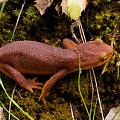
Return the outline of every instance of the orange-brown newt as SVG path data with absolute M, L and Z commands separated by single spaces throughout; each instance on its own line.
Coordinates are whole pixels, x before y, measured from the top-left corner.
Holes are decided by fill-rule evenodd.
M 44 104 L 46 104 L 45 99 L 45 97 L 48 92 L 58 80 L 67 74 L 73 72 L 77 71 L 79 68 L 79 55 L 80 53 L 81 64 L 81 68 L 84 69 L 88 69 L 94 67 L 99 66 L 109 61 L 113 53 L 113 48 L 110 46 L 104 43 L 102 40 L 98 39 L 84 43 L 78 44 L 66 38 L 63 41 L 63 45 L 68 49 L 64 49 L 51 46 L 46 44 L 33 41 L 19 41 L 11 43 L 0 48 L 0 71 L 7 75 L 11 78 L 16 81 L 17 84 L 33 93 L 33 88 L 40 89 L 42 89 L 42 92 L 39 98 L 40 101 L 42 99 Z M 55 74 L 44 84 L 43 88 L 41 87 L 42 83 L 36 82 L 36 78 L 35 78 L 31 80 L 25 78 L 21 73 L 28 74 Z

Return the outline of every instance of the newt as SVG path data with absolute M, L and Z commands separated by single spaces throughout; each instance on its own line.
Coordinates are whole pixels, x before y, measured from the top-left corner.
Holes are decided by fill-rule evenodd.
M 40 89 L 42 89 L 41 96 L 40 94 L 39 101 L 42 99 L 43 103 L 46 104 L 46 103 L 45 99 L 46 95 L 56 82 L 63 77 L 69 73 L 74 72 L 79 70 L 79 56 L 80 54 L 81 65 L 81 69 L 86 70 L 94 67 L 99 66 L 109 61 L 111 57 L 113 54 L 113 48 L 110 46 L 106 44 L 101 40 L 99 39 L 95 39 L 94 41 L 90 41 L 85 43 L 77 44 L 71 40 L 67 38 L 66 37 L 63 41 L 63 46 L 64 44 L 65 49 L 51 46 L 51 45 L 33 41 L 19 41 L 11 43 L 0 48 L 0 71 L 16 81 L 16 83 L 20 85 L 21 87 L 26 89 L 33 93 L 33 88 Z M 41 85 L 43 85 L 42 83 L 36 82 L 36 78 L 32 79 L 33 80 L 27 79 L 21 74 L 53 74 L 53 76 L 44 84 L 43 89 Z

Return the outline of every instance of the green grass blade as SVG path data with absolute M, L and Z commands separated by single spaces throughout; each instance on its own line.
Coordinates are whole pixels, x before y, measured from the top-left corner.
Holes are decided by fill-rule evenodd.
M 0 103 L 5 110 L 12 116 L 16 119 L 19 120 L 19 118 L 18 118 L 12 114 L 12 113 L 8 111 L 6 107 L 5 107 L 1 101 L 0 102 Z
M 2 14 L 6 1 L 7 0 L 3 0 L 5 1 L 2 3 L 2 5 L 0 13 L 0 19 L 2 15 Z
M 21 112 L 27 116 L 30 120 L 34 120 L 29 114 L 22 109 L 20 107 L 12 98 L 11 99 L 7 92 L 0 78 L 0 83 L 4 91 L 7 96 L 11 101 L 11 102 L 15 103 L 13 104 L 15 105 L 19 108 Z
M 80 80 L 81 68 L 80 69 L 81 64 L 80 59 L 80 54 L 79 57 L 79 69 L 78 82 L 78 87 L 80 95 L 84 105 L 89 118 L 89 120 L 91 120 L 91 118 L 87 107 L 84 99 L 80 88 Z
M 97 103 L 97 99 L 96 101 L 93 114 L 93 120 L 94 120 L 95 116 L 96 109 Z

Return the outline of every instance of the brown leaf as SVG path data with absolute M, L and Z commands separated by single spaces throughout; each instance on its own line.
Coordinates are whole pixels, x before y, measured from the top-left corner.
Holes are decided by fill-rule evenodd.
M 57 4 L 55 8 L 56 12 L 57 10 L 58 15 L 60 15 L 59 9 L 60 11 L 60 6 Z
M 0 120 L 5 120 L 4 114 L 3 113 L 3 109 L 4 108 L 0 107 Z
M 67 10 L 68 12 L 67 7 L 67 0 L 62 0 L 61 4 L 62 8 L 62 15 L 64 13 L 68 16 L 69 16 Z
M 53 1 L 54 0 L 35 0 L 36 4 L 35 3 L 35 8 L 36 6 L 39 11 L 42 16 L 44 14 L 46 9 L 48 8 L 46 7 L 49 7 Z
M 87 3 L 87 1 L 85 0 L 78 0 L 79 4 L 81 8 L 81 13 L 84 9 L 85 10 Z
M 116 66 L 120 66 L 120 62 L 119 60 L 116 64 Z

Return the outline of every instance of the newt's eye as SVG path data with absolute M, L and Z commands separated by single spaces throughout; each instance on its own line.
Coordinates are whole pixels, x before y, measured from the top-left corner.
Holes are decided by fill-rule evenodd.
M 105 56 L 105 57 L 100 60 L 104 61 L 107 60 L 107 56 Z
M 101 62 L 102 61 L 108 60 L 107 59 L 107 53 L 106 52 L 102 52 L 100 55 Z

